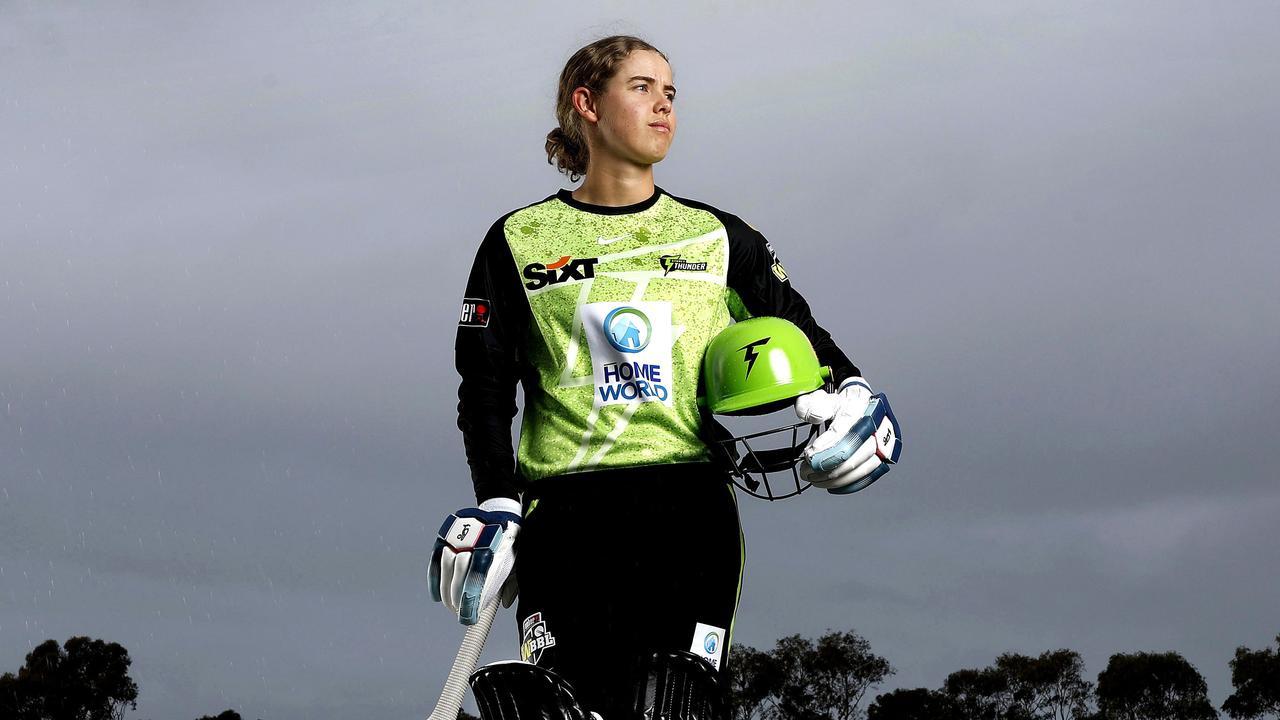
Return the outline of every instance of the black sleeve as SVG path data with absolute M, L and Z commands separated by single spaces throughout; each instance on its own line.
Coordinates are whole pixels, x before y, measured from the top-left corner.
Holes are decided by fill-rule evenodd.
M 515 395 L 523 364 L 523 341 L 528 328 L 529 310 L 503 230 L 505 216 L 491 228 L 479 248 L 466 286 L 455 343 L 455 365 L 460 376 L 458 426 L 462 432 L 465 450 L 478 502 L 499 496 L 518 500 L 521 483 L 516 473 L 511 427 L 516 410 Z
M 786 272 L 772 248 L 763 235 L 736 216 L 716 210 L 715 213 L 727 229 L 730 252 L 727 285 L 737 293 L 752 316 L 774 316 L 786 319 L 800 327 L 810 340 L 821 363 L 832 368 L 832 381 L 837 385 L 847 378 L 862 375 L 860 371 L 833 341 L 829 333 L 816 322 L 806 301 L 792 286 Z

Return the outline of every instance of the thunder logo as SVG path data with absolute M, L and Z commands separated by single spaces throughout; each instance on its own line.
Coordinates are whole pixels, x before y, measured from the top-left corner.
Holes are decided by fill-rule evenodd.
M 745 351 L 744 360 L 747 364 L 746 377 L 749 377 L 751 371 L 759 355 L 755 347 L 766 344 L 771 340 L 771 337 L 766 337 L 762 339 L 755 341 L 744 346 L 739 349 Z

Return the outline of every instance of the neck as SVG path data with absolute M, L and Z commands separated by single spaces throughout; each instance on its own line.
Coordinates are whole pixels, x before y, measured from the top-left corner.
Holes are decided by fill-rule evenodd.
M 594 159 L 581 186 L 572 193 L 573 198 L 584 203 L 609 207 L 619 207 L 635 204 L 649 199 L 654 193 L 654 185 L 652 165 L 641 166 L 625 165 L 597 167 Z

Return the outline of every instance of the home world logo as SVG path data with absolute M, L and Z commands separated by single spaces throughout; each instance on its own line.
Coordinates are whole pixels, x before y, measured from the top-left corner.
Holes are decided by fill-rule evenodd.
M 659 364 L 635 362 L 613 362 L 604 364 L 603 369 L 605 384 L 597 389 L 603 402 L 620 399 L 629 401 L 655 399 L 664 402 L 670 395 L 663 379 L 663 367 Z M 606 316 L 602 327 L 605 338 L 614 349 L 625 354 L 640 353 L 648 346 L 653 334 L 653 326 L 643 311 L 628 305 L 611 310 Z
M 636 308 L 625 306 L 614 309 L 605 317 L 604 326 L 606 338 L 615 349 L 625 353 L 636 353 L 641 351 L 647 346 L 652 334 L 652 326 L 646 315 Z
M 595 393 L 594 403 L 601 405 L 658 402 L 671 404 L 671 307 L 669 302 L 633 302 L 628 304 L 612 303 L 590 303 L 582 306 L 583 324 L 592 358 Z

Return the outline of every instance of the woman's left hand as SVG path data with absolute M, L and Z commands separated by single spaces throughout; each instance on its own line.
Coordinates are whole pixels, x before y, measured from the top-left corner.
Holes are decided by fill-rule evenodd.
M 820 390 L 802 396 L 796 400 L 796 411 L 801 420 L 817 424 L 830 421 L 829 427 L 809 442 L 799 467 L 801 479 L 835 494 L 848 494 L 864 489 L 889 471 L 891 464 L 896 463 L 901 453 L 900 429 L 884 394 L 873 395 L 869 386 L 861 376 L 845 380 L 837 393 Z

